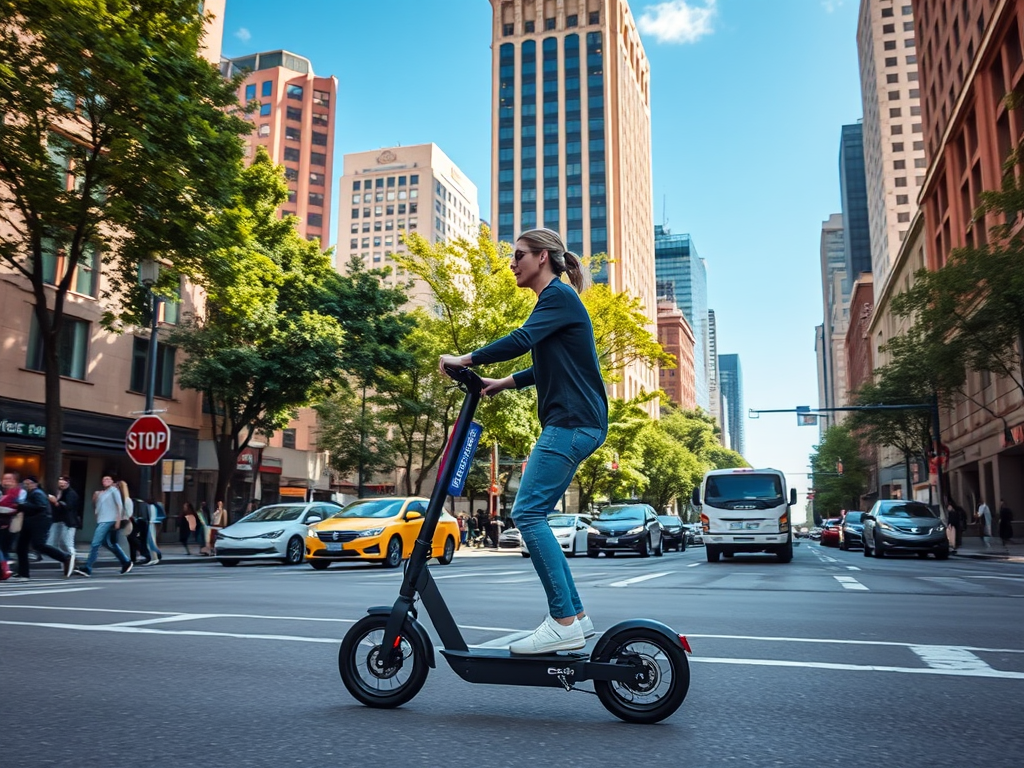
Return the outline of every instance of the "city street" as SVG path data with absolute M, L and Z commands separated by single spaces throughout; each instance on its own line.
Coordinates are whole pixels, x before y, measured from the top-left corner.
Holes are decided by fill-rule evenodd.
M 548 689 L 476 686 L 461 682 L 440 658 L 419 695 L 400 710 L 371 710 L 354 703 L 343 687 L 337 669 L 338 642 L 367 606 L 392 603 L 402 573 L 354 563 L 318 572 L 304 566 L 246 565 L 229 570 L 209 561 L 139 568 L 123 579 L 104 567 L 90 579 L 57 580 L 54 570 L 40 570 L 30 583 L 0 586 L 4 706 L 3 766 L 174 766 L 391 765 L 514 766 L 548 763 L 570 766 L 618 766 L 640 758 L 645 765 L 846 766 L 1018 766 L 1024 753 L 1024 729 L 1007 717 L 1024 695 L 1024 563 L 969 560 L 871 559 L 802 542 L 790 566 L 756 555 L 708 565 L 701 547 L 656 558 L 576 559 L 572 567 L 599 634 L 618 620 L 647 615 L 687 635 L 693 648 L 690 692 L 679 712 L 658 726 L 633 726 L 616 720 L 589 694 Z M 498 644 L 541 621 L 544 599 L 531 564 L 517 552 L 461 551 L 450 566 L 431 566 L 469 644 Z

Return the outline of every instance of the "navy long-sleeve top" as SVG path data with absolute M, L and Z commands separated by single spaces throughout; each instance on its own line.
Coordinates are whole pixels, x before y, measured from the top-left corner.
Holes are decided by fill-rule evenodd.
M 556 277 L 540 294 L 531 315 L 522 326 L 506 336 L 473 352 L 473 365 L 507 361 L 531 352 L 533 366 L 512 375 L 518 390 L 535 384 L 538 397 L 538 415 L 542 426 L 607 428 L 608 404 L 599 364 L 591 321 L 576 291 Z

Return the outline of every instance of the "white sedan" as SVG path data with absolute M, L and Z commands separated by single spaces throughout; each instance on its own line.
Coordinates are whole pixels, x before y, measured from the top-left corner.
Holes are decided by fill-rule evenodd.
M 216 559 L 224 566 L 235 566 L 243 560 L 280 560 L 286 564 L 295 565 L 303 563 L 305 555 L 305 540 L 308 526 L 332 516 L 342 510 L 338 504 L 321 502 L 299 502 L 270 505 L 260 508 L 235 523 L 220 530 L 214 543 Z
M 555 514 L 548 516 L 547 521 L 564 553 L 569 557 L 587 553 L 587 536 L 591 521 L 590 516 L 571 514 Z M 524 540 L 519 547 L 523 557 L 531 557 Z

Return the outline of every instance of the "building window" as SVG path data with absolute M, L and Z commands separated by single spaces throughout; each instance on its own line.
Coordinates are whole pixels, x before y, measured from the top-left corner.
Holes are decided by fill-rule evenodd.
M 263 104 L 260 106 L 259 115 L 262 116 L 271 116 L 271 111 L 272 105 L 268 104 Z
M 902 135 L 903 129 L 902 125 L 891 125 L 891 135 Z
M 296 429 L 292 428 L 282 430 L 282 448 L 295 449 L 296 447 Z
M 886 18 L 894 16 L 894 12 L 892 7 L 883 7 L 881 10 L 881 17 Z
M 410 185 L 417 185 L 419 181 L 419 179 L 418 174 L 413 174 L 411 175 L 410 176 L 410 182 L 409 180 Z
M 57 343 L 59 347 L 57 351 L 59 371 L 61 376 L 82 380 L 85 380 L 89 335 L 89 322 L 64 315 Z M 26 366 L 29 370 L 44 371 L 43 344 L 35 314 L 33 313 L 31 322 Z
M 897 205 L 905 205 L 909 203 L 909 195 L 896 195 L 896 201 Z
M 168 399 L 173 396 L 173 383 L 175 368 L 176 348 L 165 343 L 158 343 L 156 348 L 157 352 L 154 394 L 157 397 Z M 150 343 L 148 338 L 134 337 L 133 342 L 133 353 L 130 386 L 130 390 L 139 393 L 145 393 L 147 388 L 146 383 L 146 364 Z
M 588 16 L 588 23 L 591 25 L 596 25 L 600 23 L 600 11 L 591 11 Z
M 273 81 L 263 81 L 261 85 L 261 96 L 268 97 L 272 95 L 273 89 Z
M 569 28 L 573 28 L 578 26 L 578 16 L 574 14 L 575 15 L 568 15 L 566 18 L 566 26 Z
M 895 32 L 895 24 L 885 24 L 882 28 L 883 34 L 891 34 Z
M 899 82 L 899 77 L 898 73 L 891 73 L 886 75 L 886 80 L 887 84 L 894 84 Z
M 885 66 L 889 67 L 892 66 L 896 66 L 898 62 L 896 57 L 886 57 L 885 60 Z
M 545 19 L 545 30 L 556 30 L 556 19 L 552 17 Z
M 382 222 L 379 220 L 375 220 L 373 223 L 373 231 L 378 232 L 382 231 Z
M 898 215 L 898 223 L 905 223 L 909 222 L 910 218 L 909 212 L 899 212 Z
M 286 147 L 284 150 L 284 160 L 287 162 L 300 162 L 300 149 L 293 147 Z
M 308 195 L 308 201 L 310 205 L 323 207 L 324 203 L 324 194 L 320 193 L 310 192 Z
M 892 143 L 892 152 L 900 152 L 904 151 L 904 144 L 901 142 Z
M 905 170 L 906 166 L 905 160 L 900 159 L 893 162 L 893 166 L 895 170 Z
M 356 191 L 360 190 L 360 182 L 359 180 L 355 180 L 354 182 L 353 180 L 352 191 Z
M 291 99 L 302 100 L 303 98 L 303 87 L 299 85 L 289 84 L 286 88 L 286 92 L 287 98 Z
M 325 113 L 318 113 L 314 112 L 312 116 L 312 122 L 314 126 L 325 127 L 329 126 L 329 116 Z
M 288 193 L 287 202 L 292 203 L 297 203 L 297 192 L 294 190 L 289 190 Z
M 302 110 L 299 108 L 290 106 L 286 106 L 286 119 L 292 121 L 302 121 Z
M 249 84 L 245 86 L 245 100 L 247 103 L 252 100 L 256 97 L 256 84 Z
M 907 187 L 907 179 L 904 177 L 895 177 L 895 187 Z
M 503 36 L 512 36 L 514 33 L 514 24 L 505 23 L 502 28 Z
M 298 182 L 298 170 L 290 167 L 285 167 L 285 175 L 286 179 L 290 182 Z
M 533 20 L 525 21 L 525 33 L 531 33 L 535 32 L 535 23 Z
M 884 42 L 883 47 L 885 51 L 896 50 L 896 40 L 888 40 Z
M 924 151 L 924 141 L 914 141 L 912 147 L 913 145 L 913 150 L 918 151 Z
M 270 124 L 261 124 L 258 128 L 258 137 L 263 138 L 269 137 L 270 133 Z
M 310 165 L 320 167 L 326 167 L 326 154 L 324 153 L 310 152 Z
M 330 94 L 324 91 L 314 90 L 313 93 L 313 104 L 317 106 L 330 107 Z
M 307 216 L 307 225 L 313 227 L 318 228 L 322 228 L 323 224 L 323 214 L 319 213 L 309 213 Z
M 312 144 L 318 146 L 327 146 L 328 142 L 328 135 L 323 132 L 312 131 Z
M 309 185 L 314 186 L 323 187 L 325 184 L 325 175 L 318 173 L 309 173 Z
M 901 8 L 902 15 L 906 16 L 912 14 L 912 5 L 903 5 Z M 887 15 L 884 12 L 883 15 Z
M 285 129 L 285 139 L 289 141 L 295 141 L 297 142 L 301 140 L 301 131 L 298 127 L 287 126 Z

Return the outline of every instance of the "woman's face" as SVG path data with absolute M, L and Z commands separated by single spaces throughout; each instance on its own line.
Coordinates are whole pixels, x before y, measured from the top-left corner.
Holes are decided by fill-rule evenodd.
M 535 251 L 525 240 L 517 240 L 511 264 L 511 268 L 516 277 L 518 287 L 531 287 L 541 273 L 548 258 L 547 251 Z

